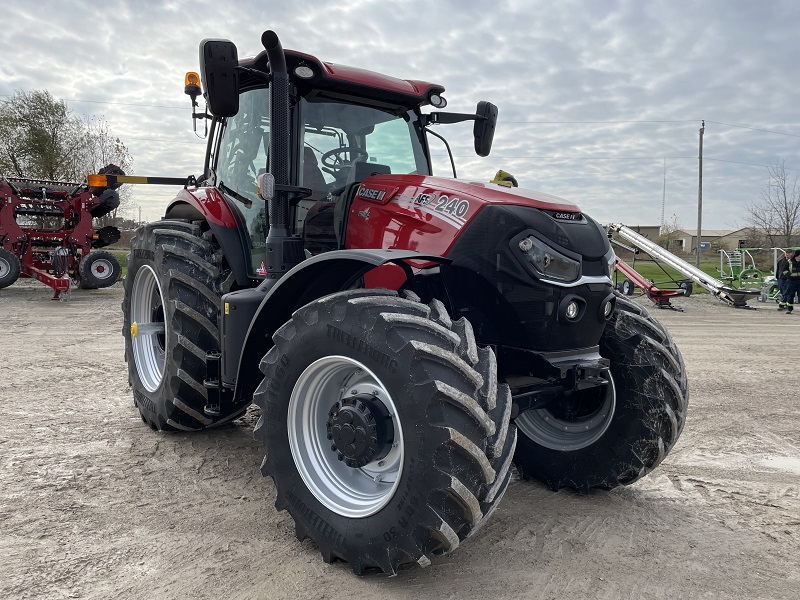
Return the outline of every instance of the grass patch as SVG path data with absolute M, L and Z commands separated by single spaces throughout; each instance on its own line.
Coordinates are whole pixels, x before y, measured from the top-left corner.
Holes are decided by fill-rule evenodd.
M 122 271 L 120 279 L 122 279 L 126 276 L 127 268 L 127 260 L 128 250 L 109 250 L 117 259 L 122 267 Z
M 677 289 L 677 285 L 672 280 L 678 281 L 689 280 L 689 279 L 674 269 L 665 264 L 657 264 L 651 261 L 645 260 L 637 260 L 634 265 L 632 261 L 626 260 L 625 262 L 634 267 L 636 271 L 646 279 L 652 280 L 659 289 Z M 706 262 L 701 262 L 700 269 L 705 273 L 717 279 L 720 278 L 718 267 L 718 263 Z M 693 282 L 693 293 L 710 293 L 703 287 Z M 622 273 L 616 272 L 614 283 L 621 282 L 626 278 Z

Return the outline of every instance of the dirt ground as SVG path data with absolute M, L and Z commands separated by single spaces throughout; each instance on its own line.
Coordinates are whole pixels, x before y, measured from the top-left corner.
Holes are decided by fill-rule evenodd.
M 657 311 L 682 349 L 690 380 L 690 412 L 682 438 L 658 470 L 629 488 L 581 496 L 565 491 L 554 493 L 537 484 L 514 480 L 494 516 L 474 539 L 426 569 L 412 568 L 393 578 L 378 575 L 357 578 L 344 563 L 325 565 L 312 542 L 297 543 L 290 516 L 274 511 L 274 486 L 258 472 L 262 452 L 251 436 L 256 410 L 227 428 L 199 434 L 154 433 L 142 423 L 132 403 L 123 355 L 119 288 L 73 292 L 70 302 L 52 302 L 48 288 L 32 282 L 20 282 L 0 292 L 0 401 L 4 407 L 0 435 L 0 598 L 276 599 L 280 598 L 373 599 L 392 598 L 608 598 L 723 598 L 800 599 L 800 411 L 796 373 L 800 348 L 800 314 L 788 315 L 754 301 L 759 310 L 735 310 L 702 295 L 676 301 L 686 312 Z

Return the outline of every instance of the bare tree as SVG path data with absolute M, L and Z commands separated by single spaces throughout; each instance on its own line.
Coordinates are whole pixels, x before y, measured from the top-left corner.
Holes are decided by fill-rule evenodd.
M 83 120 L 85 143 L 78 155 L 79 168 L 84 174 L 97 173 L 102 167 L 113 164 L 120 168 L 127 174 L 132 174 L 132 158 L 127 147 L 119 138 L 112 135 L 104 117 L 93 117 Z M 131 200 L 131 191 L 130 186 L 123 186 L 118 191 L 120 198 L 120 205 L 110 213 L 97 219 L 97 224 L 101 226 L 117 224 L 117 218 L 121 207 L 123 211 Z
M 673 214 L 670 220 L 667 221 L 661 226 L 660 233 L 656 241 L 659 245 L 668 250 L 672 250 L 671 246 L 675 244 L 672 243 L 679 237 L 679 235 L 683 230 L 678 218 L 677 215 Z
M 768 178 L 761 193 L 761 200 L 750 203 L 747 207 L 747 226 L 762 236 L 771 247 L 791 247 L 800 229 L 800 175 L 789 176 L 784 161 L 779 163 L 770 163 L 768 170 Z

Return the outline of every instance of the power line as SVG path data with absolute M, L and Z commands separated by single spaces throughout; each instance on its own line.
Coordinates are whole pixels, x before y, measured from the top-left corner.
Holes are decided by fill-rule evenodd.
M 685 160 L 696 160 L 698 156 L 656 156 L 634 157 L 607 157 L 585 156 L 498 156 L 492 155 L 492 159 L 522 159 L 555 160 L 587 161 L 598 160 L 619 160 L 642 161 Z M 719 162 L 766 168 L 770 165 L 704 157 L 704 161 Z M 462 155 L 454 154 L 454 158 L 475 158 L 471 155 Z M 434 156 L 441 157 L 448 156 L 444 154 L 433 153 Z M 800 169 L 785 167 L 787 170 L 800 171 Z
M 120 134 L 119 138 L 124 141 L 131 140 L 145 141 L 152 142 L 170 144 L 174 144 L 195 145 L 205 147 L 206 143 L 189 142 L 185 141 L 173 140 L 158 139 L 146 138 L 132 137 L 121 135 Z
M 634 161 L 641 160 L 651 160 L 678 159 L 696 159 L 696 156 L 662 156 L 626 157 L 581 156 L 498 156 L 492 155 L 492 159 L 529 159 L 552 160 L 630 160 Z M 474 158 L 474 155 L 462 155 L 454 154 L 454 157 L 463 158 Z M 444 154 L 434 153 L 438 156 L 447 156 Z
M 800 137 L 800 135 L 777 131 L 764 129 L 741 125 L 731 124 L 707 120 L 708 123 L 712 123 L 726 126 L 756 131 L 774 134 L 792 137 Z
M 136 107 L 155 108 L 160 108 L 180 110 L 189 110 L 190 106 L 179 107 L 175 106 L 159 105 L 136 103 L 129 103 L 106 101 L 92 100 L 74 99 L 62 98 L 61 100 L 68 102 L 89 103 Z M 0 97 L 12 97 L 12 95 L 6 94 L 0 94 Z
M 619 124 L 642 123 L 697 123 L 700 119 L 694 120 L 615 120 L 601 121 L 597 120 L 575 121 L 503 121 L 503 124 L 514 124 L 518 125 L 535 124 Z M 800 134 L 795 134 L 743 125 L 734 124 L 719 122 L 711 120 L 706 120 L 707 123 L 712 123 L 725 126 L 750 130 L 792 137 L 800 137 Z
M 588 120 L 586 121 L 501 121 L 505 124 L 617 124 L 640 123 L 696 123 L 699 119 L 693 120 L 619 120 L 597 121 Z
M 503 121 L 504 124 L 514 124 L 518 125 L 535 124 L 621 124 L 642 123 L 646 124 L 651 123 L 655 124 L 662 123 L 695 123 L 701 119 L 685 119 L 681 120 L 590 120 L 568 121 Z M 126 103 L 120 102 L 65 98 L 61 100 L 69 102 L 75 102 L 124 106 L 152 108 L 163 108 L 177 110 L 186 110 L 188 107 L 183 107 L 164 105 L 158 105 L 139 103 Z M 731 127 L 744 129 L 792 137 L 800 137 L 800 134 L 795 134 L 743 125 L 727 123 L 709 120 L 705 122 Z M 10 97 L 13 95 L 7 94 L 0 94 L 0 97 Z
M 761 164 L 736 161 L 721 159 L 716 159 L 712 158 L 704 157 L 704 160 L 709 161 L 728 163 L 735 164 L 739 164 L 749 166 L 761 167 L 765 168 L 769 168 L 770 165 Z M 783 167 L 787 170 L 798 171 L 800 169 L 796 169 L 788 167 Z

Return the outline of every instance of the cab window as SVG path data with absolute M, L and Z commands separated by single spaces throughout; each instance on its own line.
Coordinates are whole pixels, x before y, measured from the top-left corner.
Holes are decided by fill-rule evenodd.
M 239 210 L 246 223 L 246 242 L 250 251 L 250 276 L 264 276 L 263 265 L 265 258 L 265 244 L 268 227 L 266 203 L 258 197 L 256 179 L 260 173 L 266 172 L 268 165 L 269 127 L 269 96 L 267 87 L 243 92 L 240 96 L 240 109 L 236 115 L 227 119 L 223 128 L 217 152 L 216 179 L 218 188 L 231 200 L 229 204 Z

